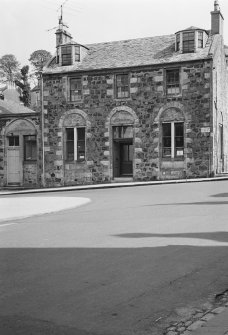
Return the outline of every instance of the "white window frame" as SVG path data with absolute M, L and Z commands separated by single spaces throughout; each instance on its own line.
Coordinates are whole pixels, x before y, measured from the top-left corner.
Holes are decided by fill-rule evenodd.
M 178 156 L 176 155 L 175 154 L 176 147 L 175 146 L 175 124 L 179 123 L 183 124 L 183 142 L 184 140 L 184 122 L 182 121 L 167 121 L 161 123 L 163 124 L 161 125 L 166 124 L 171 124 L 171 156 L 163 156 L 163 148 L 164 150 L 163 143 L 163 132 L 162 135 L 162 158 L 169 159 L 167 158 L 174 159 L 178 159 Z M 182 159 L 184 158 L 184 142 L 183 145 L 183 155 L 179 156 L 179 158 Z
M 85 147 L 86 145 L 86 131 L 85 127 L 81 126 L 83 127 L 78 126 L 80 127 L 65 127 L 65 129 L 73 129 L 74 131 L 74 160 L 71 162 L 76 161 L 85 161 L 85 157 L 84 156 L 84 160 L 79 160 L 78 157 L 78 128 L 84 128 L 85 130 Z M 67 140 L 66 138 L 66 144 L 64 145 L 67 145 Z M 66 156 L 65 159 L 67 161 L 68 161 Z M 67 151 L 66 153 L 67 156 Z M 66 149 L 67 150 L 67 146 Z

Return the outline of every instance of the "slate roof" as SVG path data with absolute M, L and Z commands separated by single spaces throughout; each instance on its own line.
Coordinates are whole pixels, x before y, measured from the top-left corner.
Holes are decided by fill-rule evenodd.
M 101 43 L 86 45 L 89 49 L 87 55 L 82 61 L 70 66 L 58 66 L 52 58 L 48 66 L 44 68 L 44 73 L 64 73 L 72 71 L 86 71 L 100 69 L 109 69 L 129 67 L 134 67 L 146 65 L 151 65 L 189 61 L 211 58 L 210 52 L 209 52 L 212 41 L 217 38 L 218 35 L 212 36 L 209 37 L 204 49 L 200 49 L 195 53 L 188 53 L 182 54 L 179 52 L 175 52 L 175 34 L 169 35 L 135 39 Z
M 7 114 L 11 115 L 16 114 L 27 114 L 36 113 L 36 112 L 20 104 L 18 104 L 12 101 L 6 100 L 0 100 L 0 118 L 2 114 Z

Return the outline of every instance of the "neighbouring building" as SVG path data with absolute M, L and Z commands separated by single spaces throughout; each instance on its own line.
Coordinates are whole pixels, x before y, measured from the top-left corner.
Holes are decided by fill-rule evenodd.
M 9 186 L 15 186 L 36 187 L 41 184 L 41 167 L 40 165 L 42 161 L 41 156 L 40 120 L 40 115 L 32 110 L 10 100 L 0 100 L 0 187 Z
M 41 183 L 41 173 L 44 186 L 57 186 L 109 182 L 125 178 L 131 178 L 136 181 L 207 177 L 227 172 L 228 147 L 227 104 L 228 89 L 227 84 L 227 49 L 224 45 L 223 36 L 223 16 L 216 0 L 211 15 L 211 30 L 191 26 L 170 35 L 86 45 L 76 43 L 65 29 L 61 18 L 56 33 L 56 54 L 43 71 L 41 111 L 41 127 L 36 113 L 30 115 L 29 123 L 33 130 L 31 136 L 41 136 L 42 140 L 37 140 L 37 151 L 36 176 L 37 183 Z M 9 168 L 7 164 L 7 150 L 5 145 L 0 153 L 4 159 L 4 174 Z M 9 141 L 11 130 L 2 130 L 2 143 Z M 25 139 L 25 135 L 15 123 L 19 135 Z M 8 117 L 7 126 L 5 120 L 2 128 L 6 129 L 10 121 Z M 24 173 L 23 183 L 28 180 Z M 8 179 L 4 176 L 6 185 Z
M 4 99 L 16 102 L 16 103 L 20 103 L 21 101 L 20 99 L 22 95 L 22 91 L 14 82 L 10 81 L 6 81 L 6 82 L 0 85 L 0 97 L 2 100 Z

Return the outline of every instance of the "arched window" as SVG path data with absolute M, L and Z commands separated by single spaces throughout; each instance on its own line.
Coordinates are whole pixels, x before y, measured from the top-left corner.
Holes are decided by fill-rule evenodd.
M 179 110 L 175 108 L 169 108 L 164 110 L 160 117 L 161 127 L 161 134 L 162 158 L 171 159 L 183 159 L 184 157 L 184 117 L 183 113 Z
M 69 114 L 64 118 L 63 126 L 64 128 L 64 134 L 65 142 L 64 140 L 65 152 L 65 161 L 70 162 L 78 161 L 79 162 L 85 161 L 86 157 L 86 121 L 84 117 L 78 113 L 73 112 Z

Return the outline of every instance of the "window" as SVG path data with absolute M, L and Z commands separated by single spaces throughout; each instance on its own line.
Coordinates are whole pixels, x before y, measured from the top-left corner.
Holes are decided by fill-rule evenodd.
M 114 126 L 113 129 L 113 138 L 116 139 L 126 139 L 133 138 L 133 127 L 131 126 Z
M 128 74 L 123 74 L 125 75 L 117 75 L 116 78 L 116 94 L 117 98 L 125 98 L 129 97 L 129 78 Z
M 70 79 L 70 101 L 74 101 L 81 100 L 82 98 L 82 83 L 81 78 L 72 78 L 74 79 Z
M 180 49 L 180 34 L 177 34 L 176 39 L 176 50 L 179 51 Z
M 85 128 L 83 127 L 80 127 L 76 128 L 66 128 L 66 160 L 69 161 L 84 161 L 85 159 Z
M 221 123 L 219 126 L 219 138 L 220 154 L 220 158 L 222 161 L 223 157 L 224 146 L 223 141 L 223 126 Z
M 167 158 L 183 158 L 184 152 L 184 124 L 181 122 L 171 122 L 169 123 L 163 123 L 162 126 L 162 157 Z
M 180 93 L 179 76 L 179 69 L 175 69 L 173 70 L 167 70 L 166 73 L 166 82 L 167 94 L 171 95 L 175 94 L 179 94 Z
M 10 136 L 8 137 L 9 141 L 9 146 L 19 146 L 19 136 Z
M 36 136 L 34 135 L 27 135 L 29 136 L 24 136 L 24 160 L 27 161 L 36 160 L 37 158 L 37 145 Z
M 75 160 L 74 159 L 74 128 L 67 128 L 66 131 L 66 160 L 71 161 Z
M 80 61 L 80 46 L 75 46 L 75 61 Z
M 59 50 L 57 48 L 56 57 L 56 63 L 59 64 Z
M 187 53 L 194 52 L 195 38 L 195 31 L 191 32 L 183 32 L 183 53 Z
M 203 48 L 203 32 L 198 31 L 198 48 Z
M 72 52 L 71 46 L 63 46 L 61 47 L 62 57 L 62 63 L 63 67 L 65 65 L 71 65 L 72 63 L 72 56 L 71 52 Z

